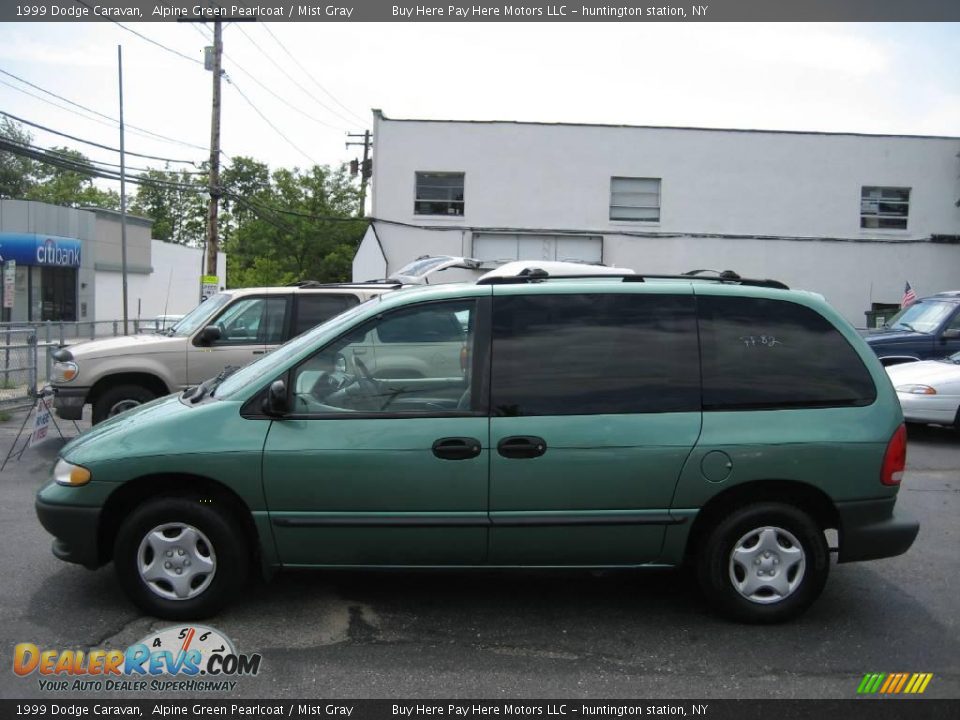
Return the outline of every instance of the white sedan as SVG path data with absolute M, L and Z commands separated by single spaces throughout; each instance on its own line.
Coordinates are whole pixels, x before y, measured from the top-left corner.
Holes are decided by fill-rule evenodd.
M 908 422 L 931 423 L 950 425 L 960 428 L 960 352 L 941 359 L 906 363 L 885 367 L 896 390 L 905 418 Z

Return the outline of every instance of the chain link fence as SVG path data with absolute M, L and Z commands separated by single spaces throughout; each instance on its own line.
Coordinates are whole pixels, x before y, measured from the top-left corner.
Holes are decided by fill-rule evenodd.
M 38 323 L 0 323 L 0 412 L 29 406 L 34 403 L 39 391 L 50 381 L 53 363 L 52 354 L 60 347 L 100 338 L 120 336 L 124 335 L 123 320 L 68 322 L 49 321 Z M 163 321 L 128 320 L 127 326 L 130 334 L 156 332 L 163 329 Z

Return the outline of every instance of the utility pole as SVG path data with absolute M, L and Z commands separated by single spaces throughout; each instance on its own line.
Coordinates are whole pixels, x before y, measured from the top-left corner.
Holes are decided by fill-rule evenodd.
M 127 266 L 127 228 L 125 178 L 125 142 L 123 100 L 122 53 L 122 47 L 118 44 L 118 74 L 119 108 L 120 154 L 120 200 L 121 222 L 121 259 L 122 281 L 122 303 L 123 329 L 124 335 L 128 335 L 128 289 Z
M 205 275 L 218 275 L 217 265 L 219 245 L 218 228 L 218 205 L 221 194 L 219 174 L 221 98 L 221 60 L 223 48 L 222 41 L 222 23 L 218 19 L 214 23 L 214 39 L 212 63 L 213 81 L 209 183 L 209 201 Z
M 348 137 L 355 138 L 363 137 L 363 142 L 347 142 L 345 147 L 357 146 L 362 145 L 364 149 L 362 164 L 357 167 L 356 161 L 351 162 L 351 174 L 355 175 L 359 172 L 361 179 L 359 216 L 363 217 L 365 213 L 365 202 L 367 185 L 368 181 L 372 174 L 372 161 L 369 157 L 370 148 L 372 144 L 369 130 L 365 130 L 362 136 L 358 134 L 349 134 Z

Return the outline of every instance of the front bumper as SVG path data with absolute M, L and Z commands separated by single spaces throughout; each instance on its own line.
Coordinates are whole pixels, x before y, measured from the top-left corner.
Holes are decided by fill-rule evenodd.
M 837 503 L 837 509 L 840 517 L 838 562 L 862 561 L 896 556 L 905 553 L 912 545 L 919 531 L 919 522 L 894 511 L 896 496 L 885 499 Z
M 937 423 L 947 425 L 951 425 L 955 422 L 960 404 L 960 397 L 953 395 L 920 395 L 898 392 L 897 394 L 905 419 L 909 422 Z
M 54 407 L 57 411 L 58 416 L 64 419 L 71 420 L 77 420 L 81 419 L 84 405 L 90 389 L 85 387 L 81 388 L 54 386 Z
M 98 533 L 100 508 L 90 507 L 59 505 L 45 502 L 38 498 L 35 503 L 36 513 L 41 524 L 55 538 L 52 547 L 53 554 L 61 560 L 79 564 L 92 569 L 101 566 L 98 550 Z

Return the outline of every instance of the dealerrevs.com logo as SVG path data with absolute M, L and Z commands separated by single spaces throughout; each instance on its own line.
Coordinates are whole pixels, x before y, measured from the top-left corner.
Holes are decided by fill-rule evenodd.
M 233 691 L 238 683 L 237 677 L 258 675 L 262 658 L 260 654 L 238 654 L 231 640 L 219 631 L 209 627 L 194 625 L 169 627 L 150 634 L 124 650 L 95 648 L 87 650 L 42 649 L 33 643 L 19 643 L 14 648 L 13 672 L 24 678 L 36 676 L 40 690 L 58 692 L 95 691 L 125 691 L 132 692 L 155 691 Z

